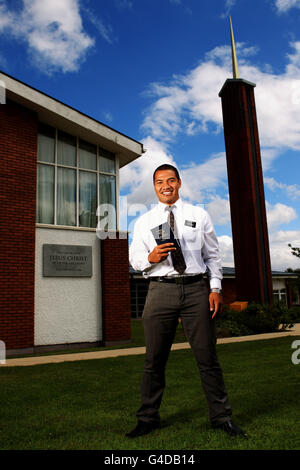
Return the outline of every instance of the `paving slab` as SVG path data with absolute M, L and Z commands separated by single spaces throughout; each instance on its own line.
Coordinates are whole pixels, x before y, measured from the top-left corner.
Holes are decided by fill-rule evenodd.
M 99 351 L 65 354 L 61 354 L 46 356 L 38 356 L 7 359 L 4 364 L 0 364 L 0 368 L 3 367 L 28 366 L 55 363 L 69 362 L 96 359 L 109 358 L 132 355 L 140 355 L 145 354 L 145 347 L 137 347 L 135 348 L 129 348 Z M 221 344 L 269 339 L 276 338 L 280 338 L 286 336 L 300 336 L 300 323 L 296 323 L 294 327 L 286 331 L 281 331 L 273 333 L 258 334 L 254 335 L 225 338 L 217 338 L 217 344 Z M 171 350 L 175 350 L 190 349 L 190 346 L 188 342 L 180 343 L 173 344 Z

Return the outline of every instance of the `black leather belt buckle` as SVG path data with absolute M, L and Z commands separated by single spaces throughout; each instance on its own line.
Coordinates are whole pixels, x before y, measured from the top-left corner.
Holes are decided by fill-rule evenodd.
M 175 283 L 175 278 L 161 277 L 159 279 L 160 282 L 167 283 Z
M 199 281 L 203 278 L 203 274 L 198 274 L 200 275 L 193 276 L 189 276 L 167 277 L 156 277 L 150 278 L 150 280 L 158 282 L 169 283 L 174 283 L 180 285 L 193 283 Z

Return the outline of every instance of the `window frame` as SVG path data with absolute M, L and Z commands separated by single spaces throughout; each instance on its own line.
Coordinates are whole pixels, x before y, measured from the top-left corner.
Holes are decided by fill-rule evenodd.
M 273 300 L 276 302 L 280 302 L 284 301 L 287 306 L 288 301 L 287 294 L 287 290 L 288 289 L 284 288 L 273 289 Z M 275 300 L 274 297 L 277 296 L 278 296 L 278 299 Z
M 117 153 L 111 152 L 98 145 L 81 138 L 77 135 L 69 134 L 76 138 L 76 166 L 70 166 L 58 163 L 57 160 L 58 134 L 59 131 L 66 132 L 59 129 L 41 122 L 40 124 L 54 129 L 54 162 L 47 162 L 39 160 L 37 155 L 37 165 L 48 165 L 54 167 L 54 193 L 53 202 L 54 206 L 53 215 L 53 224 L 51 224 L 36 222 L 36 226 L 41 227 L 91 231 L 96 231 L 98 227 L 85 227 L 79 225 L 79 171 L 87 172 L 96 174 L 97 188 L 97 207 L 99 207 L 100 201 L 100 175 L 104 175 L 113 176 L 115 179 L 115 212 L 116 210 L 115 230 L 119 230 L 119 201 L 118 196 L 119 192 L 119 158 Z M 76 171 L 76 205 L 75 209 L 76 213 L 75 217 L 76 221 L 76 225 L 63 225 L 57 224 L 57 172 L 58 168 L 62 168 L 71 169 Z M 92 144 L 96 147 L 96 169 L 79 168 L 79 144 L 80 140 L 84 142 Z M 106 172 L 100 169 L 101 150 L 105 152 L 111 153 L 114 158 L 115 168 L 114 172 Z M 99 222 L 99 216 L 96 215 L 98 225 Z M 38 140 L 39 130 L 38 132 L 37 138 Z

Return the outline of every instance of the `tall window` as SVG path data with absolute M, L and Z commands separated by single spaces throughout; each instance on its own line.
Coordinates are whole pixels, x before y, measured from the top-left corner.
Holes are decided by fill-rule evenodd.
M 69 226 L 88 227 L 97 228 L 97 207 L 101 204 L 111 204 L 116 210 L 116 174 L 115 155 L 97 146 L 61 131 L 40 123 L 38 137 L 38 161 L 37 184 L 37 223 Z M 116 215 L 110 222 L 110 228 L 116 228 Z

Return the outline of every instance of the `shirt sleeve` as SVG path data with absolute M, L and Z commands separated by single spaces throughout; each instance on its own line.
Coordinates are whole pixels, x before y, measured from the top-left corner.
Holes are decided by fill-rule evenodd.
M 148 260 L 149 250 L 147 246 L 142 237 L 141 220 L 138 220 L 135 224 L 133 235 L 132 242 L 129 248 L 129 259 L 130 263 L 135 270 L 140 271 L 144 271 L 146 272 L 150 270 L 153 265 Z
M 208 271 L 208 275 L 210 284 L 210 288 L 217 288 L 221 289 L 221 282 L 223 277 L 222 272 L 222 262 L 219 251 L 219 245 L 211 219 L 208 213 L 206 211 L 204 226 L 204 240 L 202 250 L 203 261 L 207 267 Z

